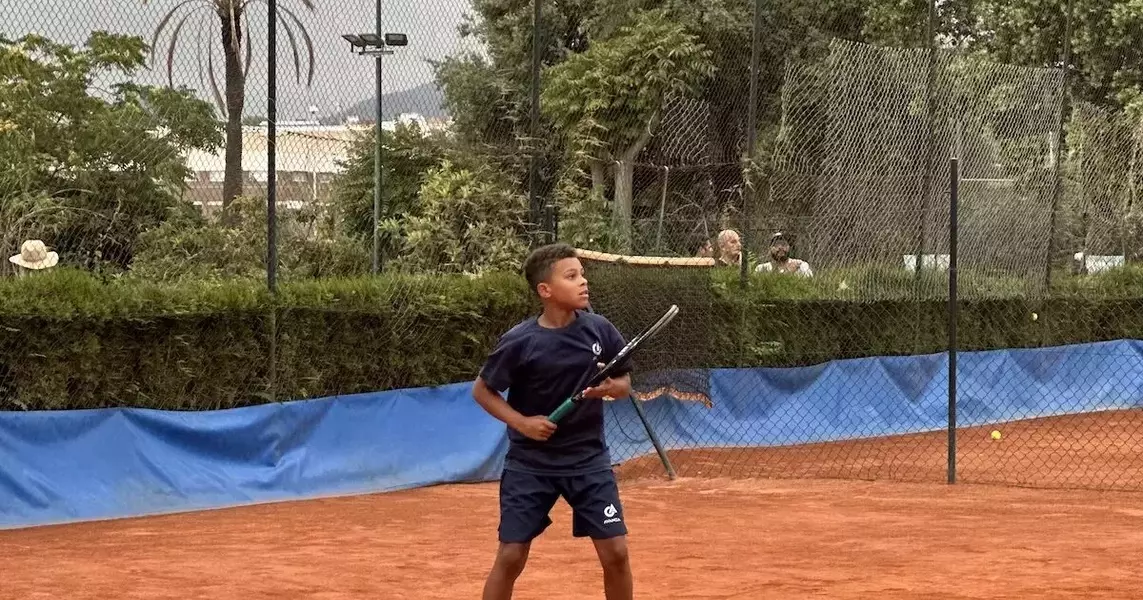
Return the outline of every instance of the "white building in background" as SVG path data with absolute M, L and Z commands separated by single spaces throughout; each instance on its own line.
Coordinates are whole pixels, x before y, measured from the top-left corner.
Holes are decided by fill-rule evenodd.
M 334 180 L 342 171 L 342 164 L 347 160 L 356 140 L 373 135 L 373 123 L 349 122 L 343 125 L 322 125 L 315 121 L 280 121 L 277 126 L 276 165 L 278 188 L 278 206 L 283 209 L 297 209 L 308 203 L 324 204 L 329 200 Z M 225 168 L 225 147 L 220 147 L 216 152 L 191 151 L 186 158 L 192 174 L 188 181 L 187 198 L 207 213 L 221 208 L 221 197 Z M 243 144 L 244 194 L 264 195 L 268 178 L 268 130 L 264 122 L 259 126 L 243 126 Z M 426 132 L 447 129 L 448 123 L 429 120 L 418 114 L 402 114 L 395 120 L 382 122 L 383 130 L 394 131 L 399 124 L 416 125 Z

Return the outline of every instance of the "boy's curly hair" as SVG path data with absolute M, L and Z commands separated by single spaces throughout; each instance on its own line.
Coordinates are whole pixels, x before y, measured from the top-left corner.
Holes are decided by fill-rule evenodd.
M 542 246 L 532 251 L 526 259 L 523 266 L 524 275 L 532 291 L 536 292 L 539 284 L 547 280 L 551 275 L 553 266 L 556 262 L 568 258 L 573 258 L 577 256 L 575 249 L 570 245 L 565 243 L 555 243 Z

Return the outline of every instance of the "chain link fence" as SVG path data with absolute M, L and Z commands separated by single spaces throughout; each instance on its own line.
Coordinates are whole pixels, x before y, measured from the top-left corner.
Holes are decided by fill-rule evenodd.
M 268 4 L 243 0 L 53 0 L 16 7 L 0 31 L 0 250 L 17 259 L 0 264 L 0 406 L 13 410 L 121 405 L 203 409 L 471 380 L 494 336 L 534 308 L 511 276 L 531 245 L 556 238 L 580 248 L 592 282 L 594 307 L 632 336 L 673 303 L 683 309 L 667 336 L 639 358 L 635 403 L 618 403 L 607 434 L 625 477 L 740 476 L 945 480 L 949 467 L 949 322 L 958 325 L 956 469 L 962 481 L 1130 489 L 1143 488 L 1138 385 L 1139 292 L 1138 119 L 1113 101 L 1094 101 L 1085 74 L 1056 68 L 1057 56 L 1029 57 L 1000 20 L 977 40 L 958 3 L 942 3 L 930 13 L 875 3 L 766 5 L 756 20 L 753 3 L 549 3 L 436 0 L 428 3 L 280 0 L 274 54 L 269 54 Z M 958 158 L 958 298 L 949 298 L 950 157 Z M 343 36 L 405 34 L 409 43 L 369 53 Z M 273 123 L 268 96 L 271 63 L 277 72 Z M 42 266 L 63 274 L 22 280 Z M 265 290 L 269 267 L 285 288 Z
M 618 467 L 626 477 L 661 476 L 665 469 L 682 476 L 811 477 L 1004 483 L 1017 485 L 1137 489 L 1143 480 L 1133 464 L 1142 449 L 1138 395 L 1131 379 L 1139 357 L 1134 346 L 1120 342 L 1136 320 L 1131 302 L 1111 302 L 1089 277 L 1116 256 L 1090 257 L 1094 231 L 1122 231 L 1130 200 L 1128 162 L 1117 162 L 1119 173 L 1108 173 L 1103 152 L 1131 156 L 1131 125 L 1093 107 L 1079 104 L 1068 123 L 1075 148 L 1065 155 L 1057 145 L 1065 85 L 1063 70 L 1014 67 L 962 52 L 885 48 L 835 39 L 821 58 L 788 62 L 781 99 L 783 109 L 754 226 L 759 242 L 775 231 L 794 241 L 795 256 L 813 265 L 799 277 L 767 272 L 742 281 L 738 269 L 712 261 L 704 267 L 616 261 L 605 267 L 603 294 L 630 295 L 648 279 L 689 277 L 640 296 L 640 307 L 608 306 L 623 319 L 649 321 L 658 305 L 677 303 L 693 317 L 677 326 L 666 349 L 649 351 L 636 378 L 637 397 L 646 402 L 647 431 L 631 430 L 631 420 L 617 419 L 608 434 L 622 456 L 640 456 Z M 958 280 L 956 304 L 949 303 L 951 157 L 958 158 Z M 949 391 L 950 312 L 956 306 L 957 390 Z M 770 250 L 758 242 L 759 262 L 781 259 Z M 959 415 L 950 422 L 950 397 Z

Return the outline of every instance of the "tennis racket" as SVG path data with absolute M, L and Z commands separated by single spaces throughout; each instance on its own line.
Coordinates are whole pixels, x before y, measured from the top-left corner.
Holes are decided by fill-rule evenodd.
M 583 399 L 583 390 L 597 385 L 612 375 L 618 368 L 624 364 L 627 360 L 641 344 L 655 335 L 674 319 L 679 311 L 677 305 L 672 305 L 658 321 L 636 336 L 623 347 L 610 362 L 592 374 L 597 365 L 592 365 L 584 376 L 592 376 L 585 383 L 582 379 L 575 389 L 575 393 L 567 399 L 548 416 L 549 421 L 556 423 L 574 408 L 575 404 Z

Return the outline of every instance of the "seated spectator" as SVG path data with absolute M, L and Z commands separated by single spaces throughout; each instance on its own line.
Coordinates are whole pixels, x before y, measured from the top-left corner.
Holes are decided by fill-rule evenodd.
M 742 259 L 742 248 L 740 236 L 737 232 L 731 229 L 727 229 L 720 232 L 717 237 L 718 241 L 719 251 L 718 261 L 724 265 L 739 265 Z
M 696 257 L 703 258 L 710 258 L 714 256 L 714 250 L 713 245 L 710 240 L 704 240 L 699 247 L 696 253 Z
M 777 232 L 770 239 L 770 260 L 760 264 L 755 268 L 756 272 L 767 272 L 794 273 L 806 277 L 813 277 L 813 273 L 808 263 L 803 260 L 789 258 L 790 245 L 781 232 Z
M 21 246 L 20 253 L 10 257 L 8 261 L 17 266 L 18 276 L 25 276 L 33 272 L 41 271 L 55 266 L 59 260 L 59 254 L 53 251 L 49 251 L 42 240 L 27 240 Z

